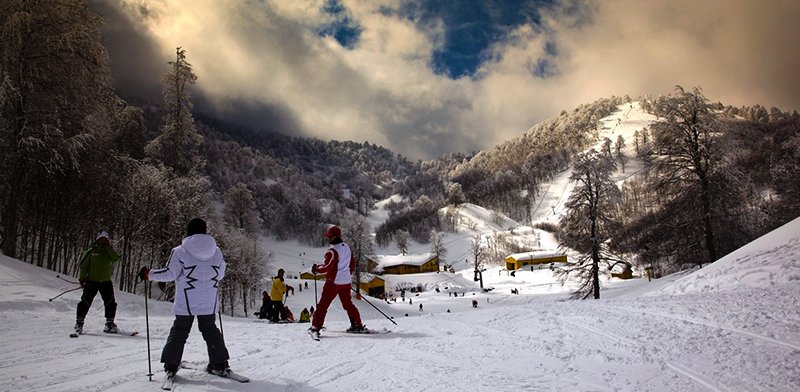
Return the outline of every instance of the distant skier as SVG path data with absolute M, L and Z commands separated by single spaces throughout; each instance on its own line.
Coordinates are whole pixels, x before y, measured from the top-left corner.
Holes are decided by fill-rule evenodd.
M 166 267 L 150 271 L 146 266 L 140 272 L 140 279 L 161 282 L 176 281 L 176 292 L 173 309 L 175 319 L 160 358 L 168 378 L 173 378 L 180 367 L 185 344 L 196 315 L 199 329 L 206 343 L 209 359 L 209 363 L 206 369 L 208 373 L 220 376 L 227 377 L 231 375 L 231 370 L 228 364 L 229 354 L 222 336 L 215 323 L 216 319 L 218 286 L 225 274 L 226 264 L 214 238 L 206 233 L 206 224 L 202 219 L 194 218 L 188 224 L 186 237 L 179 246 L 173 248 Z
M 312 325 L 309 331 L 312 335 L 318 335 L 323 326 L 328 308 L 334 298 L 338 296 L 349 317 L 351 325 L 347 332 L 361 332 L 365 329 L 361 322 L 360 313 L 352 301 L 351 294 L 352 274 L 355 269 L 355 261 L 350 248 L 341 238 L 341 231 L 339 227 L 333 226 L 327 230 L 325 237 L 329 240 L 330 246 L 324 257 L 324 263 L 320 265 L 314 264 L 312 268 L 312 274 L 323 273 L 327 275 L 316 311 L 313 315 Z
M 284 283 L 284 275 L 285 271 L 283 269 L 279 269 L 276 276 L 272 280 L 272 284 L 270 294 L 271 304 L 272 306 L 269 318 L 271 322 L 279 322 L 281 313 L 283 308 L 283 304 L 284 296 L 287 291 L 286 285 Z
M 114 263 L 120 259 L 119 255 L 112 248 L 109 238 L 109 234 L 105 231 L 101 231 L 97 236 L 95 242 L 83 253 L 80 264 L 79 281 L 83 291 L 80 302 L 77 306 L 76 319 L 74 330 L 75 334 L 82 334 L 85 317 L 88 313 L 94 298 L 99 292 L 104 304 L 104 315 L 106 320 L 104 329 L 105 333 L 117 333 L 118 329 L 114 322 L 117 305 L 115 301 L 112 278 Z

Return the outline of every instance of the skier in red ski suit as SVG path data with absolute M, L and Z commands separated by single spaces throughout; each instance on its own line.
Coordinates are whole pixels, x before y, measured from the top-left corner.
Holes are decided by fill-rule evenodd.
M 359 311 L 353 303 L 351 296 L 352 273 L 355 269 L 355 261 L 350 248 L 341 238 L 341 231 L 339 227 L 333 226 L 327 230 L 325 237 L 329 239 L 330 247 L 324 257 L 324 263 L 320 265 L 314 264 L 311 269 L 313 274 L 324 273 L 326 278 L 317 308 L 313 315 L 312 325 L 310 330 L 315 333 L 322 329 L 328 308 L 334 298 L 338 296 L 349 317 L 351 325 L 348 332 L 359 332 L 364 330 Z

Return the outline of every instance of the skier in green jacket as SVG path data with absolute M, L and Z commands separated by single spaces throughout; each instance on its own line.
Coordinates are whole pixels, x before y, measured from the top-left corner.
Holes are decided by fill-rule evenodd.
M 75 333 L 79 334 L 83 332 L 84 321 L 95 296 L 99 292 L 104 303 L 105 315 L 106 320 L 104 332 L 109 333 L 118 333 L 117 327 L 114 321 L 117 304 L 114 297 L 112 275 L 114 263 L 119 260 L 119 256 L 112 248 L 107 231 L 101 231 L 90 248 L 84 252 L 81 259 L 79 279 L 83 292 L 81 299 L 77 307 Z

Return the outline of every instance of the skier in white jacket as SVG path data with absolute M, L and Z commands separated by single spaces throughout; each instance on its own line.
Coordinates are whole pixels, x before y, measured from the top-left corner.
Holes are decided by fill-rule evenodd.
M 225 377 L 231 371 L 228 364 L 229 355 L 222 336 L 216 325 L 217 299 L 218 284 L 224 276 L 226 264 L 214 238 L 206 233 L 206 224 L 202 219 L 194 218 L 189 223 L 187 229 L 187 237 L 183 239 L 182 244 L 173 249 L 167 264 L 164 268 L 150 270 L 144 266 L 140 272 L 141 279 L 162 282 L 176 281 L 173 311 L 176 317 L 162 352 L 161 359 L 168 377 L 174 377 L 180 366 L 185 343 L 190 332 L 195 316 L 198 320 L 198 327 L 207 345 L 209 360 L 207 372 Z

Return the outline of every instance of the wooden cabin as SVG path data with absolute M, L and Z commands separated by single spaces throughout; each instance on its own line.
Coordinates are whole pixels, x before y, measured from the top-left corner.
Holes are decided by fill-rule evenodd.
M 566 263 L 568 259 L 566 255 L 557 251 L 549 250 L 536 250 L 536 251 L 514 254 L 507 256 L 505 260 L 507 270 L 517 270 L 525 266 L 555 263 Z
M 378 298 L 382 298 L 385 293 L 385 280 L 378 276 L 370 273 L 361 273 L 359 286 L 360 290 L 367 293 L 367 295 Z
M 373 270 L 379 274 L 388 274 L 399 275 L 420 273 L 433 272 L 439 271 L 439 257 L 432 253 L 423 253 L 425 254 L 388 255 L 376 256 L 374 261 L 378 266 Z

